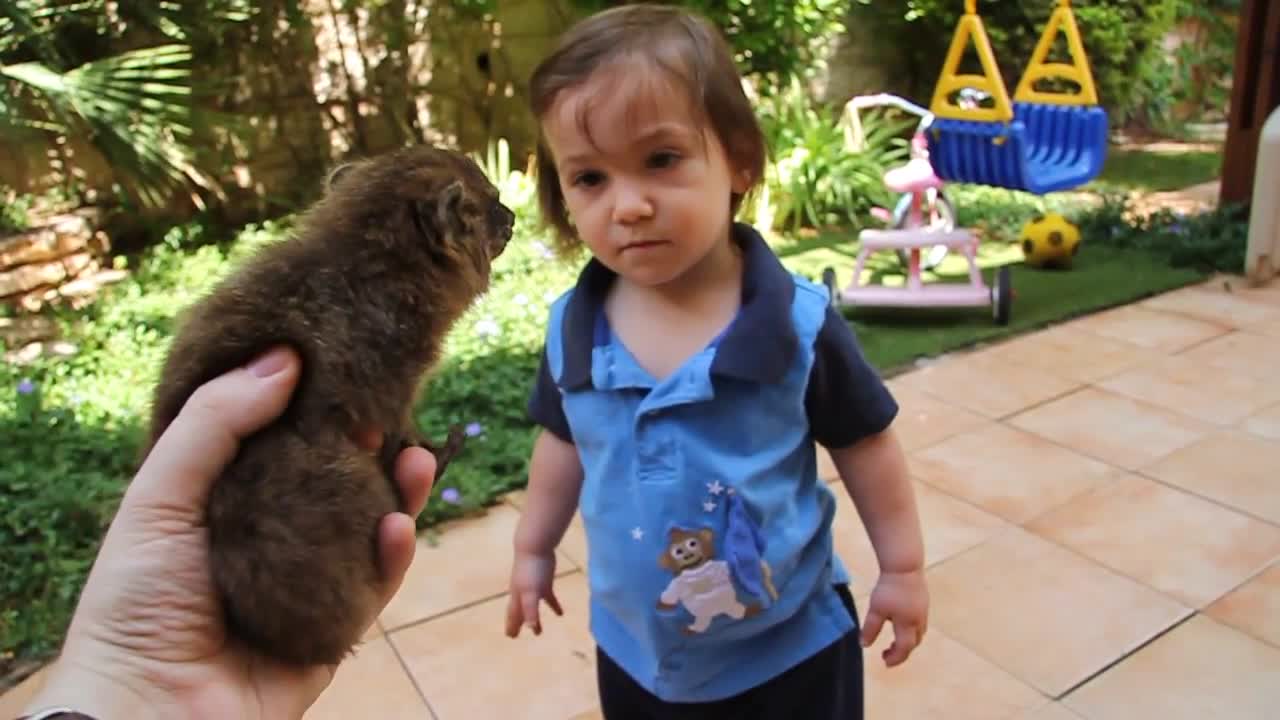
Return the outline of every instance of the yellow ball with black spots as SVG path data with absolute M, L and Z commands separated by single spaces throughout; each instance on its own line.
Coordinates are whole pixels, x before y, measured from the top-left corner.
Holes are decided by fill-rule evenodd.
M 1080 248 L 1080 230 L 1058 213 L 1048 213 L 1026 223 L 1021 230 L 1020 239 L 1026 265 L 1037 268 L 1054 269 L 1066 269 L 1071 267 L 1072 263 Z

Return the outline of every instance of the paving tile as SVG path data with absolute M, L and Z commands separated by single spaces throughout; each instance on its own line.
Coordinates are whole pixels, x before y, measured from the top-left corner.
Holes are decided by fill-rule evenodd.
M 935 363 L 914 371 L 900 378 L 901 386 L 927 394 L 990 419 L 998 419 L 1064 394 L 1079 386 L 1079 382 L 1007 361 L 989 354 L 970 354 L 946 357 Z
M 1209 498 L 1249 514 L 1280 525 L 1280 441 L 1270 440 L 1236 429 L 1208 435 L 1189 445 L 1142 469 L 1143 474 Z
M 19 684 L 0 695 L 0 718 L 16 718 L 26 709 L 26 705 L 34 698 L 36 694 L 43 686 L 44 680 L 49 666 L 45 666 L 26 678 Z
M 1212 426 L 1180 414 L 1121 395 L 1090 387 L 1013 417 L 1008 421 L 1010 425 L 1034 433 L 1089 456 L 1128 470 L 1137 469 L 1195 441 L 1212 430 Z
M 1203 499 L 1137 475 L 1127 475 L 1079 497 L 1026 525 L 1028 530 L 1073 549 L 1098 562 L 1166 594 L 1188 607 L 1203 608 L 1280 557 L 1280 529 Z
M 981 354 L 995 356 L 1009 363 L 1037 370 L 1041 372 L 1087 383 L 1096 381 L 1147 361 L 1164 356 L 1159 351 L 1089 332 L 1069 324 L 1056 326 L 1004 342 L 982 351 Z
M 1280 649 L 1274 648 L 1201 615 L 1196 615 L 1064 698 L 1065 705 L 1089 720 L 1130 720 L 1152 718 L 1163 720 L 1205 720 L 1212 717 L 1228 720 L 1273 720 L 1280 703 Z
M 1052 698 L 1059 695 L 1135 649 L 1192 611 L 1155 591 L 1014 525 L 991 539 L 928 570 L 933 628 L 937 628 Z
M 1240 426 L 1243 430 L 1258 436 L 1274 440 L 1280 440 L 1280 403 L 1258 412 L 1243 420 Z
M 984 541 L 1007 526 L 1001 519 L 919 482 L 913 482 L 925 546 L 926 566 L 939 563 Z M 843 487 L 833 487 L 837 500 L 836 516 L 833 525 L 833 546 L 852 576 L 851 586 L 855 595 L 869 595 L 879 575 L 878 562 L 867 533 L 848 494 Z M 859 608 L 865 609 L 865 603 L 859 603 Z
M 560 617 L 543 607 L 541 635 L 536 637 L 526 630 L 513 640 L 504 634 L 507 598 L 503 596 L 388 635 L 439 720 L 469 720 L 473 718 L 519 718 L 523 720 L 562 720 L 597 708 L 594 644 L 588 632 L 587 584 L 581 572 L 558 578 L 554 589 L 566 615 Z
M 1127 305 L 1083 317 L 1066 324 L 1070 328 L 1082 330 L 1142 347 L 1165 352 L 1177 352 L 1228 332 L 1229 327 L 1169 312 L 1163 312 L 1132 305 Z
M 1203 611 L 1206 615 L 1280 648 L 1280 563 L 1277 563 L 1218 600 Z
M 1280 401 L 1280 383 L 1269 382 L 1237 373 L 1222 372 L 1180 356 L 1173 356 L 1135 368 L 1099 382 L 1099 387 L 1171 410 L 1187 416 L 1224 426 L 1235 424 L 1261 409 Z
M 1204 367 L 1266 381 L 1274 378 L 1280 353 L 1280 336 L 1272 337 L 1251 332 L 1240 331 L 1221 336 L 1181 353 L 1182 358 L 1195 362 Z
M 1245 329 L 1249 332 L 1275 338 L 1280 338 L 1280 322 L 1272 319 L 1262 322 L 1247 326 Z
M 1086 720 L 1079 715 L 1073 712 L 1060 703 L 1055 701 L 1051 701 L 1025 714 L 1017 717 L 1016 720 Z
M 1204 321 L 1231 327 L 1243 327 L 1271 320 L 1280 320 L 1280 306 L 1223 290 L 1220 284 L 1187 287 L 1150 298 L 1138 303 L 1142 308 L 1176 313 Z
M 899 406 L 899 414 L 894 423 L 895 432 L 904 448 L 909 451 L 929 446 L 958 433 L 987 424 L 989 420 L 983 416 L 965 409 L 943 399 L 936 398 L 909 385 L 912 375 L 908 374 L 890 383 L 890 388 Z
M 305 715 L 305 720 L 344 720 L 355 717 L 373 717 L 382 720 L 432 720 L 431 713 L 385 637 L 378 637 L 373 641 L 360 645 L 355 655 L 340 665 L 334 680 Z
M 904 720 L 943 718 L 950 720 L 985 720 L 1013 718 L 1043 703 L 1044 697 L 1033 688 L 938 630 L 931 628 L 925 638 L 905 663 L 888 669 L 880 655 L 892 642 L 892 627 L 886 623 L 874 644 L 864 652 L 865 678 L 865 715 L 869 718 L 900 718 Z
M 504 593 L 509 585 L 514 532 L 519 515 L 517 510 L 507 505 L 499 504 L 488 509 L 485 515 L 449 523 L 441 528 L 437 543 L 433 546 L 425 537 L 419 539 L 413 562 L 399 591 L 380 615 L 380 623 L 387 631 Z M 572 567 L 572 561 L 562 554 L 558 559 L 560 569 Z
M 1010 522 L 1022 523 L 1106 480 L 1115 469 L 1100 461 L 1081 455 L 1028 432 L 1000 424 L 993 424 L 981 429 L 958 435 L 911 456 L 911 469 L 915 477 L 950 494 L 974 504 Z

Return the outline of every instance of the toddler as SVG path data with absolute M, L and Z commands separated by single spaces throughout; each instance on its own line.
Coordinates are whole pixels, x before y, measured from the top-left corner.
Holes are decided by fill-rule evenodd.
M 516 533 L 506 632 L 514 638 L 525 624 L 540 634 L 539 603 L 563 613 L 554 593 L 555 550 L 575 512 L 581 511 L 589 552 L 590 626 L 597 648 L 598 693 L 605 718 L 861 719 L 863 652 L 889 620 L 895 637 L 883 657 L 890 666 L 904 661 L 927 631 L 927 600 L 921 532 L 902 450 L 890 426 L 899 408 L 820 286 L 787 272 L 756 229 L 734 219 L 744 197 L 763 178 L 765 142 L 726 42 L 705 20 L 675 7 L 635 4 L 608 10 L 578 23 L 531 76 L 531 104 L 543 133 L 536 160 L 540 208 L 563 244 L 584 244 L 591 256 L 574 287 L 552 303 L 541 366 L 528 408 L 541 430 L 532 453 L 524 512 Z M 827 448 L 869 534 L 882 570 L 860 630 L 844 567 L 831 544 L 835 496 L 817 476 L 815 442 Z

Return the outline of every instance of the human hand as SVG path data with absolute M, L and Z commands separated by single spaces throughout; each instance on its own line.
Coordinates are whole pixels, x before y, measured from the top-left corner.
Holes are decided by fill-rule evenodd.
M 207 531 L 202 520 L 210 486 L 223 467 L 233 459 L 240 440 L 281 414 L 299 377 L 299 360 L 293 352 L 278 350 L 260 357 L 255 363 L 220 376 L 198 389 L 157 442 L 125 493 L 86 582 L 61 654 L 28 711 L 64 704 L 104 720 L 116 718 L 299 718 L 331 682 L 336 666 L 290 668 L 254 654 L 229 637 L 211 581 Z M 379 557 L 383 578 L 380 589 L 384 605 L 397 591 L 416 549 L 414 517 L 423 510 L 435 473 L 435 459 L 425 449 L 414 447 L 400 453 L 395 474 L 408 512 L 385 515 L 378 529 Z M 353 438 L 370 452 L 376 452 L 382 436 L 373 428 L 353 429 Z
M 892 644 L 881 653 L 888 668 L 903 663 L 922 641 L 927 630 L 929 597 L 922 569 L 908 572 L 882 572 L 871 595 L 867 612 L 863 623 L 861 640 L 863 647 L 870 647 L 875 641 L 885 621 L 892 622 L 894 637 Z
M 506 624 L 507 637 L 517 637 L 523 625 L 528 624 L 535 635 L 540 635 L 539 601 L 545 600 L 557 615 L 563 616 L 563 611 L 552 587 L 556 563 L 554 551 L 544 554 L 517 552 L 514 560 L 510 585 Z

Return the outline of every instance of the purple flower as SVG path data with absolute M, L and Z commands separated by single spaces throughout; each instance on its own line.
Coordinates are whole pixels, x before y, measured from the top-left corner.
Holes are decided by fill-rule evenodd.
M 475 437 L 483 433 L 483 426 L 477 422 L 471 422 L 465 428 L 465 434 L 469 437 Z
M 441 498 L 446 502 L 452 504 L 458 504 L 460 501 L 460 492 L 455 488 L 449 487 L 451 488 L 445 488 L 441 493 Z
M 35 384 L 28 378 L 24 378 L 17 384 L 17 392 L 21 395 L 29 395 L 35 391 Z

